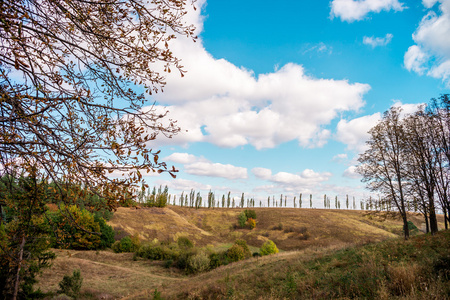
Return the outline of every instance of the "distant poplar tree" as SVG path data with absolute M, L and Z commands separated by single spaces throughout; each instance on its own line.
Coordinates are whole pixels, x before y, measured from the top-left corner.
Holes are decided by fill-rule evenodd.
M 222 208 L 224 208 L 225 204 L 225 195 L 223 195 L 222 198 Z
M 312 208 L 312 194 L 310 194 L 310 208 Z
M 302 193 L 300 193 L 299 196 L 299 208 L 302 208 Z
M 295 195 L 293 200 L 294 206 L 295 209 L 296 207 L 296 197 Z
M 266 207 L 270 207 L 270 196 L 268 196 L 267 202 L 268 206 Z
M 230 191 L 228 192 L 227 201 L 227 208 L 229 208 L 231 204 Z
M 356 209 L 356 205 L 355 198 L 353 195 L 353 209 Z
M 324 208 L 327 208 L 327 203 L 326 194 L 324 194 Z
M 347 193 L 346 198 L 346 207 L 348 210 L 349 206 L 349 198 Z

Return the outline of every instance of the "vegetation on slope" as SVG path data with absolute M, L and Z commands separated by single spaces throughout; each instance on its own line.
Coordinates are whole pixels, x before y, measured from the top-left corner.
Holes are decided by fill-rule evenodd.
M 261 297 L 275 299 L 393 299 L 397 298 L 418 299 L 447 299 L 450 294 L 450 232 L 446 231 L 433 236 L 427 235 L 417 236 L 406 242 L 400 239 L 396 239 L 364 246 L 350 247 L 335 251 L 312 251 L 292 252 L 277 256 L 241 263 L 194 278 L 186 285 L 176 291 L 163 290 L 162 295 L 169 298 L 198 299 L 257 299 Z

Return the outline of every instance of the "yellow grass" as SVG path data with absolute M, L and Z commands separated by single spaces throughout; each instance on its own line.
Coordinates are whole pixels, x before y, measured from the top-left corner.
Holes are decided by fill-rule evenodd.
M 127 297 L 127 299 L 149 299 L 155 288 L 163 292 L 164 297 L 172 297 L 192 286 L 198 286 L 212 284 L 219 278 L 225 278 L 229 274 L 246 273 L 263 266 L 284 264 L 322 253 L 346 246 L 378 241 L 398 237 L 402 230 L 402 221 L 395 214 L 377 213 L 368 213 L 363 211 L 280 208 L 254 208 L 257 215 L 257 224 L 255 229 L 236 229 L 238 215 L 244 209 L 193 209 L 177 207 L 164 208 L 119 208 L 109 223 L 117 231 L 121 231 L 121 235 L 138 234 L 142 241 L 150 241 L 154 239 L 174 241 L 180 236 L 187 236 L 199 247 L 208 246 L 223 249 L 229 246 L 238 238 L 245 239 L 253 252 L 268 239 L 273 240 L 282 252 L 278 255 L 260 258 L 254 258 L 225 266 L 209 272 L 195 276 L 187 276 L 175 268 L 165 269 L 161 263 L 140 259 L 133 261 L 131 253 L 117 254 L 107 251 L 90 251 L 56 250 L 57 257 L 51 269 L 44 271 L 38 285 L 44 291 L 56 291 L 63 276 L 71 274 L 74 269 L 80 269 L 83 279 L 83 292 L 89 292 L 99 299 L 109 299 Z M 419 229 L 422 225 L 423 218 L 412 214 L 410 218 Z M 301 228 L 306 229 L 308 237 L 296 231 Z M 403 269 L 392 269 L 391 272 L 402 273 Z M 439 216 L 441 229 L 443 219 Z

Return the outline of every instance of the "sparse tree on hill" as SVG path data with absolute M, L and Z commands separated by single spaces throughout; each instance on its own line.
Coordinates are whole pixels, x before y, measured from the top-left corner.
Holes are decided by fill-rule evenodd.
M 400 118 L 401 108 L 393 107 L 385 113 L 382 120 L 368 132 L 372 136 L 368 142 L 369 149 L 359 156 L 358 160 L 360 163 L 357 170 L 363 177 L 363 181 L 367 183 L 367 187 L 373 191 L 377 191 L 382 193 L 395 204 L 402 217 L 403 223 L 404 235 L 405 239 L 409 239 L 409 233 L 406 210 L 405 185 L 406 180 L 405 176 L 406 172 L 403 162 L 405 159 L 405 143 L 404 130 Z

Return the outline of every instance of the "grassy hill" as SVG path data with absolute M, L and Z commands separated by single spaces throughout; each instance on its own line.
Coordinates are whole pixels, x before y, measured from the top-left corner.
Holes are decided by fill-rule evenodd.
M 241 299 L 245 297 L 250 299 L 315 298 L 366 298 L 372 293 L 379 298 L 406 295 L 420 299 L 424 295 L 423 288 L 432 289 L 440 296 L 446 293 L 446 285 L 431 284 L 439 281 L 427 273 L 429 268 L 438 268 L 440 259 L 445 268 L 445 256 L 450 262 L 450 237 L 446 232 L 434 237 L 421 235 L 406 243 L 399 236 L 402 232 L 402 222 L 395 213 L 336 210 L 277 208 L 256 208 L 257 224 L 254 230 L 237 228 L 237 218 L 242 209 L 192 209 L 177 207 L 139 209 L 119 208 L 109 223 L 119 232 L 118 237 L 137 233 L 143 242 L 155 239 L 162 241 L 174 241 L 180 236 L 187 236 L 199 247 L 208 246 L 217 249 L 227 249 L 237 238 L 245 239 L 254 251 L 267 239 L 273 240 L 281 250 L 280 254 L 259 258 L 253 258 L 223 266 L 209 272 L 197 275 L 186 275 L 176 268 L 165 268 L 162 262 L 134 258 L 132 253 L 115 254 L 110 251 L 91 251 L 57 250 L 57 257 L 52 268 L 42 274 L 39 287 L 44 291 L 56 291 L 63 276 L 79 268 L 83 277 L 83 297 L 93 299 L 112 299 L 124 297 L 128 299 L 151 299 L 155 289 L 161 292 L 163 298 L 198 299 Z M 420 216 L 411 214 L 409 218 L 421 229 L 423 220 Z M 409 276 L 413 276 L 413 290 Z

